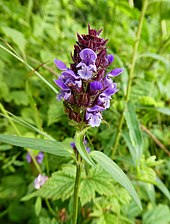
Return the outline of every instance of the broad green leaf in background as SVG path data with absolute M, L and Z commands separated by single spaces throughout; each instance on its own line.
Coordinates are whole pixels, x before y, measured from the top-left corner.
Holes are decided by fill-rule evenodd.
M 124 133 L 125 135 L 124 134 L 125 139 L 128 143 L 128 147 L 129 147 L 131 153 L 132 153 L 134 148 L 135 152 L 135 153 L 132 154 L 132 157 L 136 164 L 138 165 L 140 161 L 142 153 L 143 144 L 142 133 L 139 124 L 139 122 L 136 115 L 134 105 L 131 103 L 127 103 L 124 113 L 125 118 L 128 128 L 129 132 L 129 136 L 128 137 L 128 133 Z M 130 141 L 131 139 L 131 144 L 133 145 L 130 145 Z
M 4 32 L 6 36 L 10 37 L 20 50 L 21 50 L 22 54 L 24 54 L 25 50 L 26 40 L 23 34 L 24 33 L 22 33 L 19 31 L 15 29 L 8 27 L 1 27 L 2 31 Z
M 147 53 L 140 54 L 137 58 L 138 59 L 147 57 L 145 58 L 151 58 L 159 61 L 163 63 L 168 67 L 169 65 L 169 60 L 162 56 L 158 54 L 154 53 L 147 52 Z
M 168 108 L 155 108 L 155 110 L 163 114 L 170 116 L 170 109 Z
M 36 127 L 42 131 L 43 130 L 42 127 L 42 121 L 38 110 L 37 107 L 36 101 L 34 99 L 32 95 L 31 89 L 28 80 L 26 83 L 26 91 L 28 98 L 30 106 L 33 112 L 33 116 L 36 124 Z
M 22 201 L 26 201 L 31 199 L 32 198 L 38 196 L 47 199 L 57 200 L 60 199 L 63 201 L 67 199 L 73 195 L 75 179 L 76 169 L 77 168 L 73 165 L 67 165 L 62 168 L 63 169 L 53 173 L 52 175 L 42 187 L 40 190 L 34 192 L 23 197 L 22 200 Z
M 38 139 L 28 138 L 16 136 L 8 135 L 4 135 L 0 134 L 0 142 L 6 143 L 17 146 L 27 148 L 38 150 L 55 155 L 67 157 L 70 157 L 71 155 L 71 149 L 67 144 L 60 142 L 48 140 Z
M 35 213 L 37 217 L 39 215 L 42 208 L 42 202 L 41 197 L 37 197 L 35 204 Z
M 146 224 L 166 224 L 170 223 L 170 211 L 167 205 L 158 204 L 160 205 L 156 206 L 150 210 L 146 212 L 145 213 L 143 217 L 143 222 L 141 223 Z
M 54 217 L 52 220 L 50 218 L 44 217 L 40 217 L 39 220 L 39 224 L 59 224 L 56 220 Z
M 77 131 L 75 135 L 75 141 L 76 147 L 78 151 L 83 158 L 88 163 L 92 166 L 95 166 L 95 163 L 94 162 L 87 152 L 87 151 L 83 143 L 84 139 L 83 139 L 85 134 L 87 130 L 87 128 L 85 128 L 85 129 L 81 131 Z
M 79 196 L 80 197 L 81 205 L 83 206 L 88 202 L 92 202 L 90 201 L 94 200 L 96 193 L 100 194 L 98 195 L 103 195 L 110 196 L 114 191 L 113 180 L 111 176 L 106 172 L 102 168 L 101 166 L 97 166 L 91 168 L 87 175 L 83 176 L 82 176 L 80 185 Z
M 125 188 L 132 197 L 138 206 L 142 209 L 142 206 L 139 198 L 131 182 L 119 166 L 107 156 L 103 153 L 98 151 L 92 151 L 90 154 L 93 159 L 100 165 L 101 165 L 103 169 L 104 169 L 119 183 Z
M 132 159 L 135 166 L 137 165 L 138 158 L 137 151 L 133 145 L 132 146 L 132 141 L 131 141 L 129 133 L 127 129 L 124 129 L 122 134 L 127 146 L 128 146 Z
M 157 187 L 161 190 L 159 191 L 163 191 L 162 192 L 170 201 L 170 193 L 168 189 L 165 185 L 158 176 L 157 178 L 156 176 L 156 183 L 157 183 L 156 187 Z

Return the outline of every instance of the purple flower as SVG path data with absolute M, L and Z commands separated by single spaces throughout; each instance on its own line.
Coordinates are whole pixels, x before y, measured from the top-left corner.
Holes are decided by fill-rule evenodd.
M 97 101 L 97 104 L 105 108 L 106 109 L 110 107 L 110 104 L 111 96 L 117 92 L 119 90 L 115 87 L 117 86 L 116 83 L 114 83 L 112 82 L 105 91 L 100 94 Z
M 114 57 L 112 54 L 108 54 L 106 57 L 110 65 L 113 61 L 114 59 Z
M 41 164 L 43 160 L 44 156 L 44 153 L 43 152 L 39 152 L 37 156 L 33 155 L 38 163 Z M 28 163 L 31 163 L 32 161 L 32 159 L 30 154 L 29 151 L 26 155 L 26 157 L 25 157 Z
M 101 82 L 99 81 L 94 81 L 90 83 L 90 90 L 92 91 L 96 91 L 101 90 L 103 86 Z
M 118 91 L 116 83 L 111 79 L 117 76 L 123 72 L 123 68 L 116 68 L 112 70 L 106 74 L 106 71 L 109 65 L 114 61 L 114 57 L 112 54 L 108 54 L 106 45 L 107 41 L 100 37 L 102 30 L 96 31 L 95 29 L 91 29 L 88 25 L 88 34 L 77 35 L 78 39 L 77 43 L 74 47 L 74 52 L 72 56 L 73 63 L 71 63 L 69 69 L 62 61 L 55 59 L 54 61 L 58 69 L 60 69 L 62 72 L 58 79 L 54 81 L 60 89 L 60 92 L 58 96 L 59 100 L 63 99 L 66 114 L 68 115 L 70 119 L 76 121 L 78 126 L 80 125 L 81 128 L 87 125 L 94 127 L 99 126 L 102 120 L 102 112 L 110 107 L 110 102 L 112 95 Z
M 78 75 L 83 79 L 88 80 L 92 78 L 92 76 L 96 69 L 95 65 L 90 65 L 88 66 L 84 63 L 79 64 L 77 67 L 81 67 L 82 68 L 78 70 Z
M 36 179 L 35 177 L 34 184 L 35 189 L 39 189 L 44 185 L 48 178 L 47 176 L 41 174 L 40 173 Z
M 76 147 L 75 142 L 71 142 L 70 145 L 74 150 Z
M 80 58 L 82 59 L 82 63 L 84 63 L 88 66 L 90 65 L 94 65 L 97 58 L 97 56 L 95 52 L 91 49 L 90 48 L 87 48 L 83 49 L 80 53 Z
M 101 111 L 105 110 L 104 109 L 104 108 L 97 105 L 95 105 L 95 106 L 91 108 L 87 108 L 86 115 L 86 119 L 88 122 L 92 127 L 96 127 L 100 126 L 100 125 L 102 118 Z
M 31 163 L 32 159 L 30 154 L 29 151 L 26 155 L 26 157 L 25 157 L 28 163 Z
M 58 69 L 63 70 L 67 70 L 67 66 L 65 65 L 66 64 L 61 61 L 56 59 L 54 59 L 54 63 L 55 63 Z
M 91 79 L 94 72 L 96 72 L 96 68 L 95 61 L 97 58 L 97 57 L 96 53 L 92 50 L 88 48 L 83 49 L 80 53 L 80 58 L 83 60 L 75 67 L 80 68 L 80 67 L 82 68 L 78 70 L 78 75 L 83 79 L 87 80 Z
M 40 164 L 42 163 L 44 157 L 44 153 L 43 152 L 39 152 L 37 156 L 36 157 L 37 162 Z

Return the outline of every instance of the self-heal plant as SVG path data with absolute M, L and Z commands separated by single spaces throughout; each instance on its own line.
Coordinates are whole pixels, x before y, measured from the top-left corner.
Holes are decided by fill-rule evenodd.
M 58 79 L 54 81 L 60 87 L 60 92 L 57 96 L 58 100 L 64 99 L 64 103 L 65 111 L 69 118 L 77 122 L 81 128 L 89 125 L 92 127 L 100 126 L 102 119 L 102 112 L 110 107 L 111 96 L 118 91 L 117 84 L 113 82 L 112 78 L 122 73 L 123 69 L 121 68 L 116 68 L 110 72 L 106 72 L 108 66 L 112 63 L 114 59 L 113 55 L 107 53 L 106 44 L 108 40 L 104 40 L 100 35 L 102 30 L 97 31 L 89 26 L 87 35 L 77 35 L 78 39 L 77 43 L 74 47 L 74 52 L 72 56 L 73 63 L 68 68 L 61 60 L 55 59 L 54 61 L 58 69 L 60 69 L 62 72 Z
M 95 168 L 97 165 L 101 167 L 113 178 L 126 189 L 135 201 L 137 205 L 141 208 L 141 202 L 131 182 L 126 175 L 117 164 L 102 152 L 95 150 L 90 141 L 91 149 L 87 148 L 85 137 L 87 130 L 91 127 L 98 127 L 101 123 L 102 119 L 102 112 L 110 107 L 110 102 L 112 95 L 118 91 L 116 83 L 111 79 L 123 72 L 123 69 L 119 68 L 114 69 L 109 72 L 107 70 L 114 59 L 113 55 L 107 54 L 106 45 L 107 41 L 100 37 L 101 30 L 97 31 L 88 27 L 88 34 L 78 35 L 78 40 L 74 47 L 74 52 L 72 56 L 73 61 L 68 68 L 62 61 L 55 59 L 55 64 L 62 72 L 58 79 L 54 81 L 60 88 L 60 92 L 57 96 L 58 100 L 63 100 L 66 113 L 72 122 L 69 122 L 76 127 L 76 131 L 74 141 L 71 145 L 73 150 L 68 146 L 66 142 L 59 142 L 44 132 L 40 131 L 47 139 L 43 139 L 27 138 L 19 136 L 4 135 L 0 135 L 0 141 L 6 143 L 47 153 L 50 153 L 54 155 L 74 159 L 76 166 L 76 172 L 74 190 L 73 205 L 72 224 L 76 224 L 78 216 L 78 207 L 79 189 L 81 173 L 82 168 L 85 168 L 85 172 L 88 178 L 89 166 L 86 167 L 86 162 Z M 48 178 L 44 175 L 42 175 L 42 171 L 38 164 L 42 159 L 42 153 L 39 159 L 31 155 L 31 160 L 28 154 L 27 161 L 33 161 L 40 175 L 35 179 L 34 184 L 35 188 L 39 190 L 24 197 L 23 200 L 28 200 L 32 197 L 36 196 L 40 196 L 44 197 L 44 193 L 51 189 L 51 180 L 53 183 L 53 176 Z M 45 81 L 55 93 L 59 93 L 52 85 Z M 45 79 L 36 72 L 36 74 L 43 80 Z M 24 61 L 17 56 L 15 57 L 22 62 Z M 14 55 L 12 51 L 7 50 L 10 54 Z M 54 191 L 57 188 L 55 180 Z M 56 212 L 51 213 L 56 217 Z M 70 190 L 70 197 L 72 196 L 72 192 Z M 135 128 L 138 125 L 134 122 Z M 48 172 L 48 164 L 46 164 L 47 170 Z M 60 191 L 63 195 L 65 191 Z M 20 135 L 19 130 L 16 134 Z M 31 67 L 24 62 L 29 68 Z M 6 112 L 7 119 L 9 116 Z M 12 121 L 9 117 L 9 119 L 12 124 Z M 75 170 L 75 169 L 72 170 L 72 174 Z M 49 208 L 48 201 L 47 204 Z
M 113 55 L 107 53 L 107 49 L 106 44 L 108 40 L 106 40 L 100 37 L 102 30 L 97 31 L 88 27 L 88 34 L 78 35 L 77 34 L 78 40 L 74 47 L 74 52 L 71 56 L 73 61 L 68 68 L 61 60 L 55 59 L 54 61 L 58 69 L 62 71 L 61 75 L 59 77 L 55 82 L 60 89 L 60 92 L 57 96 L 58 100 L 63 100 L 64 102 L 65 113 L 69 116 L 70 119 L 74 121 L 74 125 L 81 133 L 81 134 L 77 132 L 75 137 L 76 141 L 71 144 L 76 156 L 76 177 L 74 191 L 73 218 L 73 224 L 77 224 L 78 210 L 78 196 L 79 186 L 82 164 L 82 157 L 93 166 L 95 164 L 88 154 L 90 153 L 89 148 L 86 147 L 84 140 L 85 134 L 88 127 L 99 127 L 103 118 L 102 117 L 102 112 L 110 107 L 111 96 L 115 94 L 118 91 L 117 84 L 111 79 L 123 72 L 123 68 L 116 68 L 107 73 L 107 69 L 114 59 Z

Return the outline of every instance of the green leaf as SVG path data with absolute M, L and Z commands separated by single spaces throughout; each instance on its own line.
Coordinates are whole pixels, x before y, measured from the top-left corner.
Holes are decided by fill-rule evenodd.
M 170 116 L 170 109 L 168 108 L 155 108 L 155 110 L 163 114 L 168 115 Z
M 66 165 L 63 169 L 56 172 L 51 175 L 53 176 L 49 178 L 46 182 L 39 190 L 32 193 L 22 198 L 22 201 L 26 201 L 32 198 L 38 196 L 47 199 L 57 200 L 60 199 L 63 201 L 69 198 L 73 195 L 75 181 L 76 169 L 74 165 Z
M 159 61 L 163 63 L 168 67 L 169 65 L 169 60 L 168 60 L 164 57 L 158 54 L 154 53 L 151 53 L 147 52 L 149 53 L 140 54 L 137 58 L 138 59 L 148 57 Z
M 27 148 L 38 150 L 55 155 L 69 157 L 71 156 L 71 150 L 69 146 L 67 144 L 60 142 L 48 140 L 38 139 L 21 137 L 17 136 L 8 135 L 4 135 L 0 134 L 0 142 L 2 142 L 17 146 Z
M 55 103 L 51 102 L 49 106 L 47 116 L 48 126 L 49 126 L 54 123 L 54 122 L 59 121 L 61 120 L 63 115 L 64 115 L 63 108 L 63 106 L 61 102 L 57 101 Z
M 54 217 L 52 220 L 49 218 L 44 217 L 40 217 L 39 220 L 39 224 L 59 224 Z
M 159 191 L 163 191 L 162 192 L 170 201 L 170 193 L 166 186 L 165 185 L 158 176 L 157 178 L 156 176 L 156 183 L 157 183 L 156 187 L 157 187 L 161 190 Z
M 35 204 L 35 213 L 37 217 L 39 215 L 42 208 L 42 202 L 41 197 L 37 197 Z
M 28 105 L 29 101 L 28 102 L 28 97 L 24 91 L 20 90 L 19 91 L 17 90 L 15 91 L 11 91 L 9 95 L 6 97 L 6 101 L 9 102 L 14 101 L 15 104 L 19 106 L 20 105 L 24 105 L 24 106 Z
M 110 158 L 103 153 L 98 151 L 92 151 L 90 154 L 93 159 L 96 160 L 97 163 L 101 165 L 103 169 L 104 169 L 118 182 L 127 190 L 134 200 L 138 206 L 142 209 L 141 203 L 139 198 L 131 182 L 125 174 L 117 164 L 113 162 Z
M 140 161 L 142 153 L 143 143 L 142 135 L 138 120 L 135 111 L 135 109 L 132 103 L 127 103 L 124 114 L 129 131 L 129 136 L 128 135 L 126 132 L 125 137 L 125 139 L 128 140 L 128 146 L 130 146 L 130 143 L 129 138 L 130 137 L 131 142 L 132 146 L 128 148 L 130 149 L 130 152 L 132 152 L 132 148 L 136 151 L 134 152 L 132 157 L 135 161 L 135 164 L 139 165 L 138 164 Z
M 75 141 L 76 147 L 78 151 L 85 161 L 92 166 L 95 166 L 95 164 L 93 160 L 91 158 L 87 152 L 87 151 L 83 143 L 83 140 L 85 139 L 83 139 L 86 132 L 89 127 L 87 128 L 86 128 L 81 131 L 77 131 L 75 135 Z
M 89 179 L 91 178 L 87 178 L 83 180 L 80 185 L 80 189 L 79 194 L 81 205 L 83 206 L 88 202 L 92 202 L 90 201 L 94 200 L 95 196 L 95 190 L 93 184 L 93 182 Z
M 127 146 L 128 146 L 131 156 L 135 165 L 136 165 L 137 158 L 138 158 L 136 149 L 135 148 L 132 144 L 129 133 L 127 129 L 124 129 L 123 132 L 123 134 L 122 134 Z
M 83 206 L 88 202 L 89 202 L 95 198 L 95 194 L 96 192 L 101 195 L 103 195 L 110 196 L 113 192 L 113 188 L 114 188 L 113 184 L 113 180 L 108 173 L 104 171 L 101 167 L 102 166 L 96 166 L 98 167 L 93 167 L 89 172 L 88 174 L 81 178 L 80 188 L 79 195 L 81 203 L 82 207 Z
M 1 27 L 2 31 L 4 32 L 6 36 L 10 37 L 13 41 L 18 47 L 21 51 L 23 54 L 25 50 L 26 40 L 23 34 L 19 31 L 15 29 L 8 27 Z
M 143 222 L 141 223 L 146 224 L 168 224 L 170 221 L 170 211 L 167 205 L 161 205 L 161 204 L 157 206 L 150 210 L 146 212 L 145 213 L 143 217 Z

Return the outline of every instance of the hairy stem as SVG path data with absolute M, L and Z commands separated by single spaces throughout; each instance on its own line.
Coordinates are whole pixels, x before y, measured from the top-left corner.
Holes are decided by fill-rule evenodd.
M 129 100 L 131 91 L 132 83 L 134 75 L 134 71 L 136 63 L 137 53 L 140 40 L 142 28 L 143 27 L 144 17 L 146 12 L 148 1 L 149 0 L 144 0 L 143 3 L 143 5 L 138 27 L 134 44 L 133 52 L 132 57 L 131 67 L 130 69 L 128 83 L 125 99 L 125 103 L 127 103 Z M 118 130 L 116 136 L 114 145 L 112 151 L 112 159 L 114 156 L 115 152 L 116 152 L 120 137 L 122 128 L 124 121 L 124 110 L 123 110 L 120 117 L 120 121 L 118 126 Z
M 81 172 L 81 157 L 79 153 L 77 151 L 77 156 L 76 171 L 76 176 L 74 190 L 74 195 L 73 210 L 73 220 L 72 224 L 77 224 L 78 212 L 78 195 L 80 182 Z

